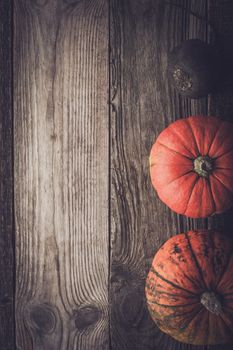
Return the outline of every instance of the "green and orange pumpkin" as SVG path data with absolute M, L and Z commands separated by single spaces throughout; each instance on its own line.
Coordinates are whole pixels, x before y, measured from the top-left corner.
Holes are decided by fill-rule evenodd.
M 208 230 L 200 230 L 198 231 L 191 231 L 174 236 L 165 242 L 158 251 L 153 259 L 152 266 L 147 277 L 145 290 L 148 308 L 153 320 L 161 330 L 181 342 L 198 345 L 209 344 L 222 344 L 232 340 L 233 334 L 233 240 L 214 231 Z
M 223 212 L 231 207 L 233 203 L 233 124 L 214 117 L 206 116 L 192 116 L 174 122 L 161 132 L 152 147 L 150 154 L 150 173 L 152 184 L 161 200 L 174 211 L 192 218 L 207 217 L 214 214 Z

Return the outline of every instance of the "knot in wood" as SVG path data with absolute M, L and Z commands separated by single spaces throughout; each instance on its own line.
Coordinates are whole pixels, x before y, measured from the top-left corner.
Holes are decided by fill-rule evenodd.
M 36 305 L 30 306 L 27 319 L 31 327 L 39 333 L 44 334 L 52 334 L 56 326 L 56 316 L 54 311 L 53 310 L 52 306 L 51 306 L 44 304 L 38 304 L 40 305 Z
M 43 7 L 47 5 L 48 1 L 49 0 L 32 0 L 32 4 L 33 2 L 36 6 L 40 7 Z
M 82 307 L 78 310 L 75 313 L 75 323 L 76 327 L 80 330 L 83 330 L 94 324 L 100 319 L 101 315 L 101 310 L 95 306 L 89 305 L 91 306 L 86 306 Z
M 80 1 L 81 0 L 63 0 L 65 4 L 72 5 L 78 4 Z

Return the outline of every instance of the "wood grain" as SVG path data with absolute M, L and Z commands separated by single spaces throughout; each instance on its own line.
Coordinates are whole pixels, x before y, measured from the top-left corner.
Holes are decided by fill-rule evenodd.
M 233 3 L 230 1 L 210 0 L 208 6 L 209 7 L 208 11 L 212 26 L 209 33 L 209 42 L 217 42 L 222 58 L 222 79 L 217 92 L 209 96 L 208 101 L 208 114 L 220 117 L 222 119 L 228 121 L 233 122 L 233 72 L 232 68 L 233 52 Z M 215 215 L 208 219 L 208 227 L 216 229 L 231 237 L 232 237 L 233 227 L 233 207 L 221 215 Z M 229 350 L 233 348 L 233 340 L 232 342 L 223 346 L 218 346 L 212 348 L 218 350 Z
M 207 10 L 207 1 L 181 1 L 173 2 L 176 6 L 160 1 L 145 0 L 137 1 L 120 1 L 110 0 L 110 15 L 111 34 L 110 38 L 111 54 L 110 58 L 111 68 L 110 82 L 111 90 L 111 243 L 111 277 L 110 294 L 112 350 L 185 349 L 203 349 L 207 347 L 194 347 L 180 344 L 158 330 L 152 322 L 147 311 L 144 294 L 145 278 L 149 270 L 154 254 L 163 242 L 171 236 L 192 228 L 207 227 L 207 220 L 192 220 L 171 212 L 158 198 L 150 183 L 148 157 L 152 145 L 157 136 L 169 123 L 192 114 L 207 114 L 207 99 L 193 100 L 181 97 L 169 86 L 166 73 L 167 56 L 173 47 L 190 38 L 208 39 Z M 197 13 L 198 17 L 191 15 L 190 11 Z
M 108 5 L 106 0 L 72 1 L 53 0 L 43 1 L 15 0 L 14 27 L 15 35 L 14 46 L 14 135 L 16 243 L 17 280 L 16 287 L 16 325 L 18 350 L 63 350 L 76 349 L 89 350 L 109 350 L 108 312 L 107 298 L 108 292 L 108 180 L 108 121 Z
M 102 350 L 195 350 L 230 350 L 232 345 L 195 347 L 179 343 L 158 330 L 153 323 L 147 311 L 144 294 L 145 279 L 155 252 L 164 241 L 176 233 L 199 227 L 214 227 L 231 233 L 233 227 L 232 210 L 207 220 L 192 220 L 171 212 L 158 198 L 150 183 L 148 157 L 152 144 L 162 129 L 175 120 L 193 114 L 213 114 L 232 121 L 233 76 L 231 66 L 233 51 L 233 6 L 230 1 L 212 0 L 183 0 L 171 1 L 155 0 L 15 0 L 14 79 L 14 163 L 16 235 L 16 322 L 17 350 L 57 350 L 61 349 Z M 10 64 L 4 55 L 10 52 L 10 9 L 0 6 L 6 17 L 0 32 L 4 39 L 0 54 L 7 67 L 2 73 L 0 86 L 6 102 L 0 106 L 0 128 L 2 161 L 1 186 L 7 193 L 2 191 L 0 204 L 4 209 L 1 223 L 5 235 L 0 245 L 0 258 L 4 259 L 0 277 L 6 282 L 0 292 L 0 307 L 4 303 L 4 311 L 0 313 L 0 344 L 4 350 L 14 346 L 13 305 L 12 202 L 12 169 L 10 90 Z M 167 56 L 174 46 L 189 38 L 198 38 L 207 41 L 214 41 L 212 29 L 206 20 L 211 20 L 221 36 L 221 47 L 226 64 L 227 77 L 221 90 L 207 99 L 192 100 L 179 96 L 168 83 L 166 74 Z M 110 42 L 110 57 L 108 57 L 108 38 Z
M 0 2 L 0 93 L 0 184 L 0 282 L 0 349 L 9 350 L 14 349 L 15 340 L 14 331 L 14 233 L 13 210 L 13 141 L 12 123 L 13 121 L 12 104 L 12 22 L 12 1 L 4 2 Z
M 224 120 L 233 122 L 233 72 L 232 68 L 233 52 L 233 3 L 229 1 L 210 0 L 209 5 L 209 16 L 218 35 L 218 44 L 222 59 L 222 80 L 218 90 L 215 94 L 210 94 L 208 101 L 208 110 L 209 114 L 217 116 Z M 208 219 L 208 225 L 224 232 L 224 233 L 232 236 L 233 228 L 233 208 L 232 208 L 221 215 L 216 215 L 213 217 Z M 215 36 L 212 30 L 210 33 L 210 40 L 211 42 L 215 40 Z

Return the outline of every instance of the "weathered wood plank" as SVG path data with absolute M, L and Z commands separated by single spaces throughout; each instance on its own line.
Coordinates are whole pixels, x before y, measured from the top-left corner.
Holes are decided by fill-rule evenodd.
M 233 4 L 231 1 L 209 0 L 209 16 L 217 34 L 219 50 L 220 49 L 223 60 L 223 79 L 219 87 L 219 91 L 209 96 L 208 107 L 209 114 L 217 116 L 228 121 L 233 122 L 233 70 L 232 66 L 233 54 Z M 216 215 L 213 217 L 208 219 L 208 223 L 209 227 L 213 227 L 218 229 L 231 236 L 233 231 L 233 207 L 229 210 L 221 215 Z M 216 35 L 212 30 L 210 34 L 210 41 L 215 40 Z
M 12 122 L 13 120 L 12 105 L 12 25 L 12 1 L 1 1 L 0 4 L 0 93 L 0 182 L 0 282 L 0 349 L 9 350 L 14 349 L 15 340 L 14 331 L 14 247 L 13 206 L 13 140 Z
M 228 121 L 233 122 L 233 71 L 232 67 L 233 53 L 233 5 L 232 1 L 209 0 L 209 17 L 213 26 L 210 30 L 209 41 L 212 42 L 218 40 L 217 44 L 221 53 L 223 60 L 223 75 L 224 77 L 219 87 L 219 91 L 210 95 L 208 99 L 208 114 L 216 116 Z M 233 208 L 232 208 L 225 213 L 208 218 L 208 227 L 217 229 L 227 235 L 232 237 L 233 227 Z M 231 343 L 223 346 L 217 346 L 213 349 L 220 350 L 229 350 L 233 348 L 233 340 Z
M 145 305 L 144 289 L 145 279 L 154 255 L 161 244 L 172 235 L 191 228 L 206 227 L 207 220 L 191 220 L 171 212 L 158 198 L 150 183 L 148 158 L 151 147 L 158 134 L 172 121 L 193 114 L 207 114 L 207 98 L 194 101 L 180 96 L 168 84 L 166 70 L 168 53 L 185 39 L 196 38 L 207 40 L 207 1 L 176 1 L 177 6 L 173 6 L 162 1 L 143 0 L 139 1 L 127 0 L 122 1 L 110 0 L 110 15 L 111 34 L 110 38 L 111 52 L 111 119 L 112 123 L 111 138 L 111 241 L 112 248 L 111 261 L 111 281 L 110 290 L 112 350 L 171 349 L 193 349 L 188 345 L 182 345 L 160 332 L 151 321 Z M 205 19 L 201 20 L 190 14 L 189 9 Z M 203 349 L 206 347 L 195 347 L 195 349 Z
M 15 0 L 14 78 L 15 194 L 17 273 L 16 298 L 16 314 L 17 348 L 23 350 L 81 349 L 86 350 L 109 349 L 108 312 L 107 300 L 108 290 L 108 180 L 108 121 L 108 4 L 106 0 L 73 1 L 64 0 Z

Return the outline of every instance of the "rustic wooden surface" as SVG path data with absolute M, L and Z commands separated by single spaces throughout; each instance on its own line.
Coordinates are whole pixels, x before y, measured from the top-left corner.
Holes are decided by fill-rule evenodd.
M 38 1 L 15 0 L 14 81 L 14 142 L 16 241 L 16 315 L 17 349 L 64 350 L 80 349 L 84 350 L 109 349 L 108 303 L 108 245 L 108 136 L 108 5 L 106 0 L 80 1 L 68 1 L 58 0 Z
M 233 71 L 232 67 L 233 57 L 233 2 L 229 1 L 211 0 L 209 7 L 209 17 L 213 23 L 215 30 L 218 34 L 218 40 L 225 67 L 223 70 L 223 75 L 224 77 L 222 86 L 219 90 L 219 92 L 209 96 L 208 107 L 208 113 L 214 115 L 218 116 L 227 121 L 233 122 Z M 232 208 L 221 215 L 216 215 L 215 217 L 208 219 L 209 227 L 215 227 L 225 233 L 230 235 L 233 230 L 233 208 Z M 210 31 L 210 40 L 214 41 L 214 33 Z
M 0 180 L 0 349 L 9 350 L 14 349 L 14 253 L 13 249 L 14 247 L 13 240 L 14 236 L 13 217 L 13 164 L 12 160 L 13 148 L 12 138 L 13 140 L 12 127 L 13 116 L 12 111 L 12 25 L 12 5 L 11 1 L 7 2 L 1 1 L 0 4 L 0 91 Z
M 145 301 L 144 290 L 145 278 L 155 253 L 161 244 L 171 236 L 190 227 L 205 224 L 205 220 L 199 220 L 197 223 L 172 213 L 157 197 L 151 185 L 148 168 L 148 154 L 155 139 L 158 135 L 170 122 L 190 114 L 199 113 L 206 113 L 207 103 L 206 98 L 195 102 L 179 97 L 168 84 L 166 73 L 167 59 L 167 53 L 184 39 L 195 37 L 206 40 L 206 25 L 178 7 L 167 5 L 162 1 L 147 0 L 138 2 L 128 0 L 126 1 L 112 1 L 111 14 L 111 56 L 112 78 L 111 83 L 112 95 L 112 151 L 112 228 L 111 285 L 110 291 L 112 316 L 111 330 L 113 349 L 175 349 L 179 345 L 176 341 L 160 332 L 153 324 L 148 314 Z M 192 10 L 205 16 L 206 12 L 206 1 L 199 1 L 196 7 L 197 1 L 191 1 L 189 6 Z M 186 349 L 185 344 L 182 348 Z
M 233 71 L 231 67 L 233 56 L 233 5 L 231 1 L 215 0 L 28 0 L 14 0 L 14 198 L 16 229 L 15 245 L 16 261 L 15 279 L 16 335 L 16 350 L 181 350 L 231 350 L 233 345 L 196 347 L 179 343 L 158 330 L 151 320 L 146 307 L 144 292 L 145 279 L 155 252 L 164 241 L 173 235 L 191 228 L 214 227 L 230 232 L 233 228 L 233 210 L 206 220 L 191 220 L 171 212 L 157 197 L 150 183 L 148 157 L 152 144 L 159 133 L 172 121 L 193 114 L 212 114 L 233 121 Z M 0 258 L 5 268 L 0 267 L 0 277 L 5 281 L 0 290 L 0 350 L 14 349 L 13 294 L 14 259 L 12 253 L 12 150 L 10 41 L 10 3 L 1 2 L 0 9 L 5 17 L 0 33 L 5 38 L 0 46 L 0 59 L 7 63 L 2 72 L 0 83 L 4 104 L 0 103 L 0 150 L 2 154 L 1 175 L 1 223 L 5 236 L 0 241 Z M 227 62 L 228 74 L 221 91 L 199 101 L 180 97 L 168 83 L 166 73 L 167 56 L 174 46 L 189 38 L 198 38 L 207 41 L 214 41 L 213 27 L 206 20 L 210 20 L 221 35 L 221 49 Z
M 111 177 L 112 181 L 111 210 L 111 274 L 110 289 L 112 350 L 169 349 L 206 349 L 206 346 L 195 347 L 190 345 L 180 344 L 158 330 L 151 321 L 145 304 L 144 290 L 145 278 L 155 253 L 161 244 L 172 235 L 190 229 L 211 226 L 219 226 L 219 218 L 211 219 L 192 220 L 172 213 L 158 198 L 151 185 L 148 168 L 148 157 L 152 144 L 160 132 L 172 121 L 193 114 L 205 114 L 210 110 L 215 114 L 216 105 L 221 106 L 222 96 L 220 95 L 217 103 L 213 95 L 208 102 L 207 98 L 192 100 L 180 96 L 169 86 L 166 73 L 167 55 L 172 48 L 186 39 L 197 38 L 208 41 L 211 28 L 208 24 L 209 11 L 218 13 L 221 2 L 194 1 L 173 1 L 174 7 L 163 0 L 159 1 L 147 0 L 140 1 L 126 0 L 111 0 L 110 15 L 111 35 L 110 39 L 111 51 L 110 61 L 111 73 Z M 233 20 L 233 12 L 227 16 Z M 216 349 L 225 347 L 211 347 Z M 190 11 L 197 14 L 195 17 Z

